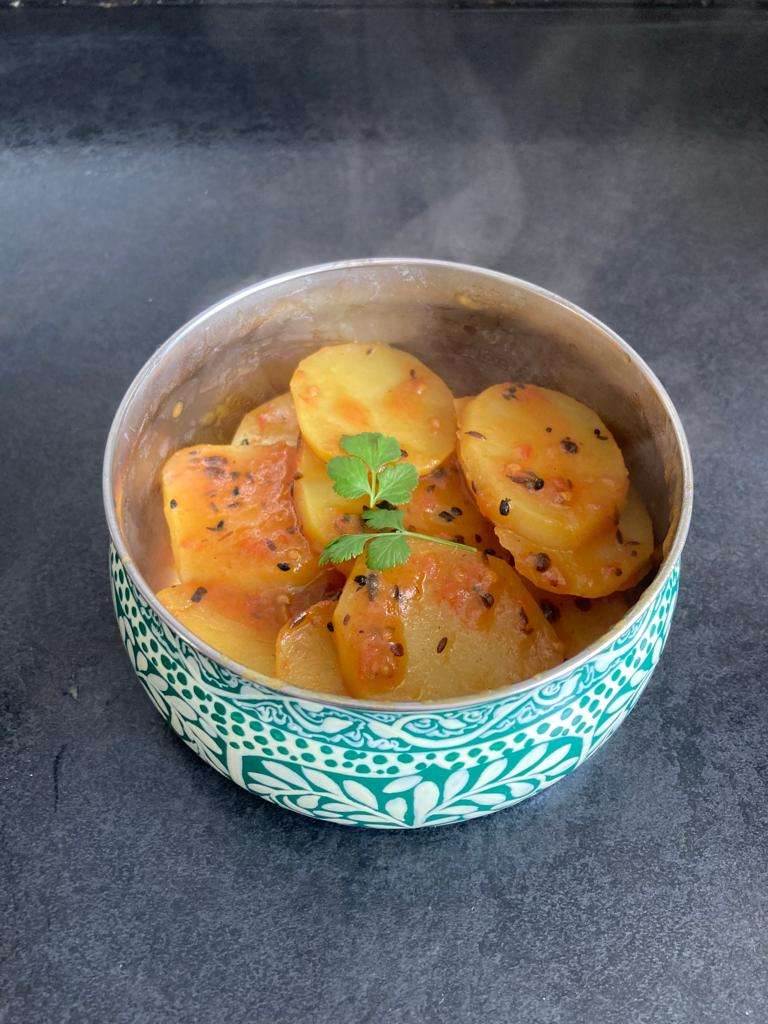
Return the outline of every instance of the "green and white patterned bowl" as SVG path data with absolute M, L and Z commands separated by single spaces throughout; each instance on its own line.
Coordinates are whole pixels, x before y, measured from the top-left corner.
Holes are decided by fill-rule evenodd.
M 510 806 L 550 786 L 580 765 L 617 730 L 648 682 L 666 641 L 677 594 L 681 554 L 691 514 L 692 486 L 690 459 L 683 430 L 667 394 L 642 360 L 609 329 L 573 305 L 525 282 L 486 270 L 435 261 L 382 259 L 350 262 L 302 270 L 247 288 L 202 314 L 175 334 L 142 369 L 119 408 L 107 445 L 104 474 L 105 505 L 112 538 L 110 566 L 114 603 L 121 636 L 144 690 L 174 731 L 208 763 L 245 789 L 290 810 L 334 823 L 381 828 L 412 828 L 463 821 Z M 355 338 L 402 344 L 434 366 L 458 392 L 476 390 L 503 378 L 531 379 L 566 390 L 597 408 L 617 436 L 654 515 L 663 557 L 655 578 L 621 622 L 581 655 L 535 678 L 487 694 L 441 704 L 388 704 L 322 696 L 263 677 L 226 659 L 193 636 L 156 601 L 153 591 L 168 581 L 169 554 L 159 497 L 158 472 L 165 458 L 178 447 L 195 442 L 227 440 L 244 409 L 285 388 L 297 359 L 324 343 Z

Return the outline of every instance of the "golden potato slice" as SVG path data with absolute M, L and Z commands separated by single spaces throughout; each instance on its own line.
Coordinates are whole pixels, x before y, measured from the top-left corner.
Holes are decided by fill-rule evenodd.
M 458 421 L 463 411 L 474 396 L 461 396 L 463 397 L 454 398 L 454 406 L 457 418 Z
M 459 452 L 461 464 L 482 512 L 500 527 L 511 530 L 535 544 L 571 549 L 605 528 L 625 502 L 628 489 L 628 475 L 621 452 L 602 420 L 588 407 L 565 394 L 529 384 L 504 384 L 489 388 L 467 404 L 459 419 Z
M 492 524 L 481 515 L 467 489 L 456 460 L 452 456 L 446 464 L 421 478 L 410 502 L 405 508 L 405 525 L 407 529 L 469 544 L 489 553 L 504 553 L 497 541 Z M 335 492 L 325 464 L 303 443 L 299 451 L 299 469 L 293 494 L 303 531 L 318 554 L 329 543 L 342 534 L 358 533 L 363 531 L 361 516 L 365 503 L 364 499 L 348 500 L 342 498 Z M 351 568 L 351 563 L 344 563 L 345 570 Z
M 183 583 L 158 591 L 157 598 L 179 622 L 206 643 L 224 655 L 256 671 L 269 675 L 274 674 L 275 658 L 275 642 L 286 608 L 277 604 L 272 598 L 261 595 L 251 597 L 240 591 L 214 584 L 205 586 L 194 583 Z
M 395 437 L 421 476 L 444 462 L 455 445 L 456 417 L 451 393 L 442 380 L 415 357 L 401 350 L 384 345 L 349 343 L 320 349 L 300 362 L 290 384 L 302 435 L 318 457 L 324 462 L 341 453 L 340 436 L 372 431 Z
M 336 605 L 335 601 L 325 600 L 314 605 L 290 622 L 285 624 L 277 637 L 275 674 L 279 678 L 293 685 L 322 693 L 349 695 L 341 676 L 336 646 L 333 637 L 333 615 Z
M 242 419 L 232 440 L 232 445 L 260 445 L 282 443 L 295 446 L 298 442 L 299 428 L 294 405 L 290 393 L 285 393 L 262 404 L 247 413 Z
M 638 493 L 632 488 L 619 520 L 598 536 L 591 538 L 574 550 L 563 550 L 535 544 L 508 529 L 497 527 L 496 532 L 503 547 L 513 554 L 517 571 L 542 589 L 556 593 L 571 594 L 588 598 L 602 597 L 633 586 L 648 570 L 654 546 L 653 529 L 649 515 Z
M 421 478 L 409 504 L 405 507 L 405 525 L 407 529 L 471 545 L 490 554 L 505 554 L 498 543 L 491 523 L 483 517 L 469 492 L 455 457 L 451 457 L 444 465 Z
M 357 561 L 334 612 L 334 633 L 343 677 L 349 691 L 360 698 L 391 700 L 442 700 L 484 691 L 530 677 L 561 662 L 561 646 L 533 597 L 507 563 L 459 549 L 418 541 L 411 543 L 411 556 L 406 564 L 380 573 L 367 569 L 363 557 Z
M 627 591 L 596 599 L 557 594 L 541 590 L 525 580 L 529 589 L 536 599 L 546 619 L 552 626 L 563 646 L 565 659 L 572 658 L 605 634 L 625 615 L 634 602 L 633 596 Z
M 268 588 L 305 585 L 319 573 L 318 563 L 300 529 L 291 494 L 296 464 L 296 450 L 280 443 L 270 445 L 244 446 L 199 445 L 176 452 L 166 463 L 162 472 L 164 510 L 169 527 L 176 569 L 182 582 L 221 583 L 250 592 Z
M 306 444 L 302 443 L 299 448 L 298 472 L 294 488 L 294 499 L 303 532 L 316 552 L 320 552 L 331 541 L 342 534 L 359 533 L 363 529 L 360 515 L 363 509 L 364 499 L 346 500 L 336 493 L 326 468 L 326 463 L 322 462 Z

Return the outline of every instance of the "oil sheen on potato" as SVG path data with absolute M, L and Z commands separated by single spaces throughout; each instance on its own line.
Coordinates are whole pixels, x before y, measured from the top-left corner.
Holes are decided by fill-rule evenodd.
M 348 689 L 357 697 L 408 701 L 448 699 L 507 685 L 559 664 L 563 649 L 537 604 L 514 571 L 502 560 L 424 541 L 414 541 L 407 564 L 379 573 L 367 568 L 362 558 L 358 560 L 346 583 L 334 615 L 334 633 L 343 676 Z

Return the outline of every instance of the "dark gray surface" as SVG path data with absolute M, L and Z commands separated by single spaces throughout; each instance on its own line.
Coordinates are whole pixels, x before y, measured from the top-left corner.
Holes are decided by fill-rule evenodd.
M 765 521 L 768 270 L 767 21 L 764 16 L 660 17 L 486 12 L 26 12 L 0 11 L 0 428 L 4 449 L 0 528 L 0 635 L 2 639 L 2 843 L 0 1017 L 2 1022 L 251 1022 L 255 1024 L 593 1024 L 729 1024 L 767 1020 L 768 854 Z M 681 410 L 693 449 L 699 491 L 676 620 L 660 669 L 627 725 L 587 766 L 538 799 L 471 824 L 413 834 L 379 834 L 314 824 L 248 796 L 210 770 L 168 732 L 132 677 L 109 608 L 99 476 L 102 447 L 114 407 L 144 359 L 181 321 L 243 282 L 310 262 L 370 254 L 424 255 L 473 261 L 513 272 L 572 298 L 617 328 L 653 365 Z

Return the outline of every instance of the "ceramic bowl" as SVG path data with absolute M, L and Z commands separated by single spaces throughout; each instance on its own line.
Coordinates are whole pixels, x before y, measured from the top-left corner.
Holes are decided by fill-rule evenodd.
M 640 357 L 610 329 L 571 303 L 526 282 L 481 268 L 420 259 L 373 259 L 303 269 L 245 288 L 199 315 L 170 338 L 145 365 L 123 399 L 110 432 L 104 463 L 104 498 L 112 542 L 110 565 L 113 597 L 120 633 L 138 678 L 156 708 L 182 740 L 214 768 L 251 793 L 302 814 L 339 824 L 391 829 L 442 825 L 483 816 L 539 793 L 580 766 L 617 730 L 641 695 L 662 652 L 671 623 L 692 502 L 691 460 L 681 423 L 663 387 Z M 536 677 L 478 696 L 442 703 L 383 703 L 317 695 L 260 675 L 225 658 L 192 635 L 157 602 L 153 591 L 171 581 L 169 545 L 162 514 L 158 477 L 163 460 L 177 448 L 197 442 L 227 442 L 244 410 L 285 389 L 297 360 L 323 344 L 352 339 L 403 345 L 438 371 L 457 394 L 472 393 L 504 378 L 528 379 L 566 391 L 597 409 L 617 438 L 652 513 L 662 559 L 655 576 L 621 622 L 577 657 Z

